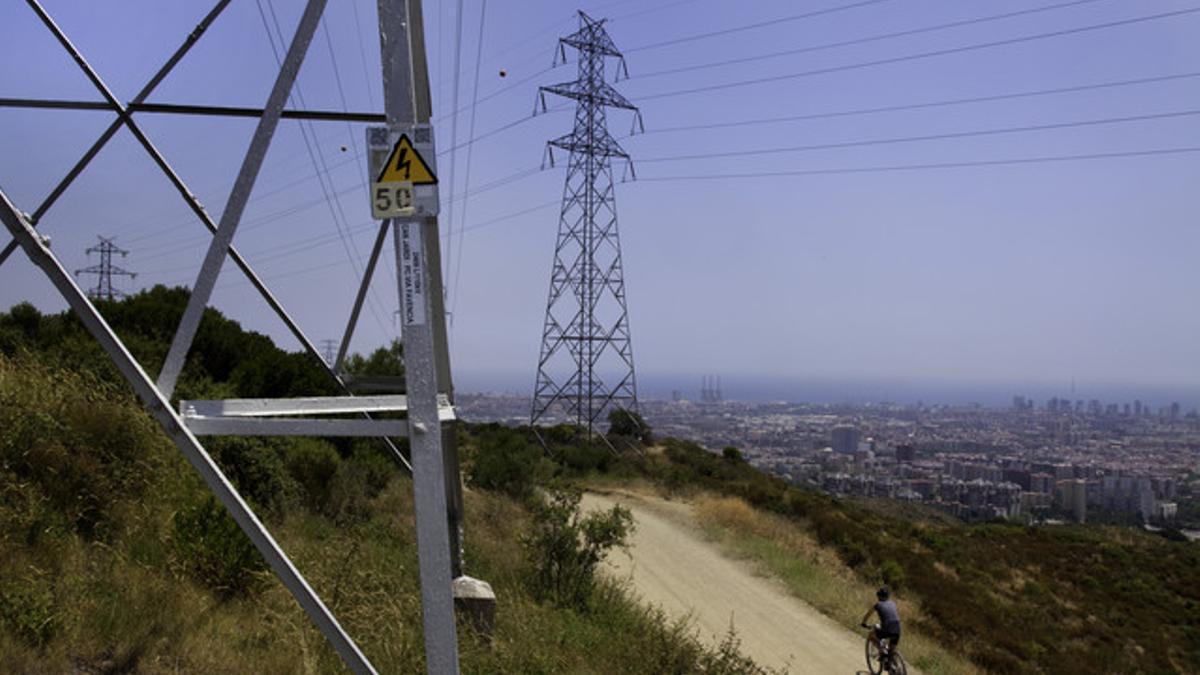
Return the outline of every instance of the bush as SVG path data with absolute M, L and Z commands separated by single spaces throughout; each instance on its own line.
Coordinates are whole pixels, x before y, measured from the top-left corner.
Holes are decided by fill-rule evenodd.
M 281 518 L 285 515 L 288 497 L 295 489 L 293 480 L 284 466 L 279 447 L 269 441 L 258 438 L 230 437 L 220 437 L 209 440 L 208 446 L 223 471 L 244 498 L 263 509 L 274 518 Z
M 741 452 L 735 446 L 730 445 L 723 447 L 722 455 L 725 460 L 735 464 L 741 463 L 745 461 Z
M 880 575 L 884 584 L 888 586 L 894 591 L 898 591 L 905 586 L 906 576 L 903 568 L 894 560 L 885 560 L 880 568 Z
M 558 449 L 560 459 L 565 468 L 576 474 L 585 474 L 597 471 L 603 473 L 607 471 L 614 459 L 612 451 L 606 446 L 598 444 L 566 445 Z
M 608 433 L 612 435 L 630 437 L 647 444 L 651 443 L 653 439 L 651 428 L 638 413 L 624 409 L 618 408 L 609 412 L 608 419 L 610 425 Z
M 329 443 L 313 439 L 298 439 L 287 451 L 285 462 L 288 472 L 300 487 L 304 504 L 311 510 L 320 513 L 330 513 L 334 479 L 341 463 L 341 457 Z
M 531 532 L 523 539 L 534 594 L 540 599 L 548 599 L 561 606 L 585 608 L 595 587 L 595 569 L 611 548 L 624 546 L 633 526 L 632 515 L 629 510 L 618 505 L 609 511 L 581 515 L 579 505 L 582 494 L 574 488 L 555 487 L 547 497 L 534 505 Z
M 31 646 L 39 647 L 48 643 L 58 629 L 59 624 L 52 590 L 45 585 L 27 580 L 21 580 L 10 585 L 0 586 L 0 625 L 7 631 L 19 636 Z
M 247 595 L 261 586 L 266 563 L 236 523 L 214 497 L 209 496 L 199 504 L 176 513 L 172 521 L 173 531 L 171 537 L 175 565 L 194 579 L 223 598 Z
M 468 480 L 472 485 L 483 489 L 502 492 L 520 498 L 528 497 L 533 491 L 535 473 L 542 456 L 542 450 L 534 444 L 514 433 L 501 438 L 487 437 L 481 439 L 468 475 Z

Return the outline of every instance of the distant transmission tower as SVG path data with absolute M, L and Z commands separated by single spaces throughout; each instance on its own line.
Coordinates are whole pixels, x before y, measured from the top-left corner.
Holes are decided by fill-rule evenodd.
M 338 340 L 330 339 L 324 339 L 320 341 L 320 345 L 322 352 L 322 356 L 327 364 L 331 366 L 335 364 L 336 358 L 338 351 L 339 344 Z
M 85 250 L 88 257 L 97 252 L 100 256 L 100 263 L 86 268 L 75 270 L 75 275 L 86 274 L 94 274 L 98 276 L 96 287 L 87 290 L 88 295 L 93 299 L 110 301 L 125 297 L 125 293 L 113 287 L 112 276 L 127 276 L 133 279 L 138 275 L 112 264 L 112 257 L 115 252 L 123 257 L 129 255 L 127 251 L 116 246 L 112 239 L 98 236 L 100 243 Z
M 633 111 L 635 130 L 642 126 L 639 110 L 603 80 L 606 57 L 618 58 L 618 72 L 628 77 L 625 61 L 604 28 L 604 20 L 597 21 L 579 11 L 580 30 L 559 40 L 554 65 L 566 62 L 566 47 L 578 50 L 578 77 L 575 81 L 539 88 L 540 110 L 546 111 L 546 92 L 576 100 L 574 131 L 549 142 L 546 150 L 552 166 L 555 147 L 570 153 L 530 420 L 535 425 L 554 410 L 563 410 L 573 422 L 591 432 L 598 421 L 613 407 L 637 411 L 636 383 L 618 234 L 611 161 L 615 157 L 625 159 L 632 175 L 628 155 L 606 130 L 606 106 Z

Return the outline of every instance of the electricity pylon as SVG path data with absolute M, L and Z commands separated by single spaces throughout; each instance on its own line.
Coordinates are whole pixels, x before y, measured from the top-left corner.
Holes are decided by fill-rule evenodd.
M 546 92 L 576 101 L 573 132 L 548 142 L 547 155 L 553 166 L 555 148 L 569 152 L 569 158 L 531 413 L 531 425 L 560 410 L 591 437 L 595 424 L 612 408 L 637 409 L 636 384 L 614 197 L 612 158 L 625 158 L 627 169 L 632 176 L 630 157 L 607 131 L 606 108 L 611 107 L 633 111 L 635 130 L 642 126 L 639 110 L 604 80 L 606 58 L 617 58 L 618 74 L 629 75 L 623 58 L 604 28 L 605 20 L 595 20 L 579 11 L 580 29 L 559 41 L 554 64 L 565 63 L 567 46 L 578 51 L 578 75 L 577 80 L 539 88 L 539 104 L 544 112 Z
M 94 274 L 98 276 L 96 286 L 86 291 L 91 299 L 111 301 L 125 297 L 125 293 L 113 287 L 112 276 L 127 276 L 133 279 L 138 275 L 112 264 L 112 257 L 115 252 L 123 257 L 128 256 L 128 251 L 117 247 L 112 239 L 98 236 L 100 243 L 85 250 L 88 257 L 97 252 L 100 256 L 100 264 L 75 270 L 75 275 L 86 274 Z

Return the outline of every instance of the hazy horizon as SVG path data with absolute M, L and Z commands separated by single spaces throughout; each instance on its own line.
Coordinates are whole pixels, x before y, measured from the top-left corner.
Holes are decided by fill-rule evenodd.
M 1136 400 L 1157 409 L 1178 401 L 1185 412 L 1200 408 L 1200 386 L 1179 385 L 1173 386 L 1131 383 L 1076 382 L 1072 393 L 1071 383 L 958 381 L 911 378 L 858 378 L 732 375 L 724 374 L 720 376 L 724 400 L 751 402 L 785 401 L 791 403 L 835 404 L 840 403 L 913 403 L 958 405 L 976 403 L 990 407 L 1010 407 L 1014 396 L 1024 396 L 1041 409 L 1050 398 L 1089 401 L 1097 398 L 1106 404 L 1132 404 Z M 484 373 L 460 371 L 455 374 L 456 390 L 463 393 L 530 396 L 534 379 L 521 373 Z M 644 400 L 669 400 L 676 390 L 692 402 L 700 399 L 701 375 L 660 373 L 638 374 L 639 397 Z

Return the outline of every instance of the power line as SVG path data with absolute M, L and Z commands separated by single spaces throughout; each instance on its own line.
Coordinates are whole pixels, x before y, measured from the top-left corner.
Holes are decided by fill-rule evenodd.
M 1187 9 L 1172 11 L 1097 24 L 956 47 L 900 56 L 765 77 L 747 79 L 653 94 L 639 97 L 642 101 L 728 89 L 871 67 L 950 55 L 1015 44 L 1129 25 L 1161 19 L 1181 16 L 1200 12 L 1200 6 Z
M 1067 2 L 963 20 L 956 21 L 925 27 L 885 33 L 805 47 L 772 52 L 763 54 L 734 58 L 687 66 L 683 66 L 635 75 L 629 79 L 641 79 L 730 65 L 740 64 L 842 47 L 859 45 L 882 40 L 898 38 L 985 23 L 1027 15 L 1109 0 L 1072 0 Z
M 625 14 L 621 14 L 608 18 L 607 22 L 612 23 L 618 21 L 636 17 L 685 4 L 691 4 L 698 0 L 676 0 L 675 2 L 671 2 L 661 5 L 636 10 Z
M 1200 109 L 1185 110 L 1054 123 L 954 132 L 887 138 L 780 147 L 685 155 L 643 158 L 638 160 L 642 163 L 649 163 L 764 155 L 902 143 L 1041 131 L 1175 118 L 1200 115 Z
M 468 138 L 474 138 L 477 117 L 478 93 L 486 19 L 487 0 L 481 0 L 479 35 L 477 42 L 471 112 L 468 130 Z M 453 262 L 453 282 L 450 286 L 450 321 L 452 330 L 454 321 L 458 287 L 461 274 L 463 247 L 464 238 L 459 236 Z M 470 144 L 467 149 L 467 153 L 464 170 L 464 191 L 469 190 L 474 145 Z M 459 231 L 463 228 L 467 213 L 469 192 L 464 196 L 459 218 Z M 452 236 L 454 225 L 452 219 L 449 224 Z M 453 247 L 457 243 L 452 240 L 448 243 Z M 448 264 L 447 271 L 451 270 Z
M 639 177 L 637 182 L 655 182 L 705 180 L 721 180 L 799 176 L 890 172 L 1012 165 L 1067 162 L 1150 156 L 1164 156 L 1200 152 L 1200 146 L 1071 155 L 1044 156 L 1020 158 L 917 164 L 799 170 L 720 174 Z
M 631 48 L 625 52 L 634 52 L 653 49 L 720 36 L 762 28 L 830 14 L 891 1 L 892 0 L 859 0 L 858 2 L 817 10 L 809 11 L 797 14 L 735 27 L 660 41 Z
M 539 78 L 557 68 L 557 66 L 549 66 L 541 69 L 489 92 L 478 98 L 478 103 L 483 103 Z M 679 0 L 653 7 L 639 9 L 629 13 L 617 15 L 608 19 L 608 23 L 656 12 L 680 5 L 693 3 L 699 0 Z M 491 58 L 495 58 L 532 42 L 531 38 L 549 32 L 564 23 L 574 20 L 574 15 L 534 34 L 528 39 L 512 45 L 508 48 L 492 54 Z M 452 114 L 464 112 L 466 108 L 461 108 L 444 114 L 434 121 L 443 121 Z M 544 55 L 536 54 L 519 62 L 521 64 L 531 63 L 535 58 L 543 58 Z M 623 1 L 600 6 L 600 8 L 624 4 Z M 566 65 L 566 61 L 557 65 Z M 596 12 L 596 8 L 590 11 Z
M 339 196 L 335 193 L 331 200 L 332 179 L 330 179 L 330 188 L 326 188 L 326 179 L 329 174 L 329 169 L 319 144 L 314 155 L 312 144 L 309 139 L 310 132 L 315 140 L 316 135 L 309 122 L 306 128 L 305 120 L 299 120 L 302 138 L 312 160 L 322 192 L 329 206 L 330 214 L 336 228 L 340 235 L 347 221 Z M 357 277 L 361 279 L 363 275 L 361 268 L 361 255 L 353 241 L 347 241 L 343 234 L 342 239 L 345 250 Z M 381 303 L 376 293 L 371 289 L 368 306 L 379 327 L 385 334 L 388 330 L 386 324 L 381 317 L 377 305 Z M 255 0 L 273 52 L 277 62 L 282 63 L 268 24 L 266 15 L 263 11 L 261 0 Z M 273 0 L 266 0 L 267 5 L 275 31 L 281 45 L 286 44 L 273 4 Z M 307 107 L 300 84 L 296 82 L 292 88 L 303 109 Z M 334 69 L 340 87 L 340 76 Z
M 714 129 L 764 124 L 770 124 L 861 115 L 922 109 L 946 106 L 968 104 L 1069 93 L 1162 82 L 1200 77 L 1200 71 L 1126 80 L 1034 90 L 907 104 L 903 104 L 786 116 L 752 119 L 648 129 L 645 133 L 651 134 Z
M 476 231 L 497 223 L 509 220 L 538 211 L 561 205 L 559 199 L 539 204 L 539 205 L 473 224 L 465 228 L 460 232 L 460 236 L 464 236 L 468 232 Z
M 456 22 L 454 66 L 452 98 L 452 110 L 450 114 L 451 148 L 457 147 L 457 139 L 459 108 L 461 49 L 462 44 L 463 0 L 458 0 Z M 452 149 L 449 156 L 450 167 L 449 172 L 447 215 L 447 227 L 443 246 L 448 256 L 452 256 L 450 233 L 453 229 L 456 180 L 457 154 Z M 453 260 L 447 259 L 445 269 L 450 269 Z M 443 270 L 437 270 L 437 272 L 445 277 Z M 445 284 L 442 291 L 445 292 Z
M 146 226 L 138 225 L 136 230 L 154 228 L 152 231 L 136 236 L 124 238 L 127 244 L 172 234 L 171 230 L 191 224 L 195 219 L 179 220 L 165 226 L 156 218 L 146 218 Z M 256 189 L 254 195 L 249 198 L 248 203 L 256 201 L 303 183 L 309 180 L 317 174 L 307 173 L 299 178 L 282 184 L 269 190 L 261 191 Z M 215 192 L 229 190 L 233 184 L 224 182 L 220 185 L 209 185 L 208 190 Z M 290 164 L 294 159 L 304 155 L 306 151 L 302 151 L 287 154 L 281 163 Z M 353 160 L 346 160 L 332 165 L 331 168 L 337 168 L 346 164 Z

